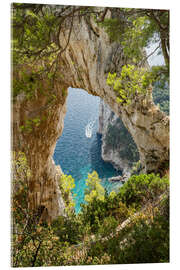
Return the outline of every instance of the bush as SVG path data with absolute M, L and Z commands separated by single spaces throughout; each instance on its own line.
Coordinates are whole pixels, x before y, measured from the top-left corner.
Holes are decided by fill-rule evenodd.
M 82 205 L 82 211 L 76 216 L 73 211 L 69 211 L 67 217 L 60 217 L 49 224 L 45 223 L 41 218 L 42 210 L 32 214 L 28 209 L 28 185 L 27 185 L 30 174 L 25 155 L 21 152 L 13 155 L 13 191 L 12 202 L 13 220 L 12 243 L 12 255 L 14 267 L 54 266 L 79 264 L 111 264 L 134 263 L 168 262 L 169 258 L 169 198 L 164 192 L 168 189 L 169 183 L 167 178 L 161 178 L 157 175 L 152 174 L 146 175 L 133 176 L 120 188 L 119 193 L 113 191 L 109 194 L 103 190 L 103 201 L 101 196 L 92 196 L 90 201 Z M 161 195 L 163 192 L 164 195 L 156 208 L 151 211 L 144 214 L 133 217 L 134 206 L 137 209 L 145 204 L 149 201 L 151 202 Z M 88 194 L 91 194 L 93 190 L 101 190 L 100 180 L 95 172 L 88 179 Z M 72 177 L 63 176 L 61 183 L 65 198 L 69 193 L 74 184 Z M 79 254 L 74 246 L 80 243 L 84 244 L 87 253 L 85 255 Z M 118 225 L 122 224 L 130 216 L 130 223 L 118 231 L 116 229 Z M 92 242 L 92 236 L 95 236 L 95 241 Z M 74 260 L 73 254 L 78 256 Z M 82 242 L 87 239 L 87 242 Z
M 75 186 L 74 180 L 72 176 L 70 175 L 68 175 L 62 174 L 59 180 L 59 187 L 62 193 L 63 198 L 66 205 L 66 206 L 65 210 L 67 215 L 71 215 L 72 212 L 74 212 L 74 208 L 75 204 L 73 200 L 71 191 Z
M 103 239 L 100 239 L 91 245 L 88 251 L 88 256 L 87 261 L 85 258 L 84 264 L 89 264 L 89 257 L 91 260 L 92 265 L 98 253 L 98 264 L 121 264 L 144 263 L 158 263 L 169 262 L 169 197 L 166 195 L 162 201 L 159 204 L 153 217 L 148 211 L 136 217 L 132 218 L 131 222 L 121 230 L 112 237 L 110 237 L 107 241 L 103 241 Z M 115 222 L 111 217 L 104 220 L 104 227 L 113 231 L 113 225 Z
M 109 217 L 105 217 L 103 221 L 101 226 L 100 227 L 98 232 L 99 232 L 102 237 L 104 236 L 108 236 L 112 233 L 114 232 L 117 227 L 119 222 L 118 222 L 117 218 L 116 220 L 113 216 L 107 216 Z
M 118 195 L 122 202 L 126 204 L 127 208 L 128 207 L 132 206 L 136 208 L 143 206 L 146 202 L 150 201 L 151 202 L 158 196 L 168 189 L 169 184 L 169 180 L 166 177 L 160 178 L 159 175 L 151 174 L 145 175 L 147 174 L 143 174 L 139 175 L 135 175 L 131 176 L 125 184 L 121 187 Z
M 79 219 L 75 214 L 70 217 L 72 218 L 60 216 L 55 220 L 53 221 L 52 226 L 52 227 L 54 234 L 58 236 L 61 242 L 67 242 L 70 244 L 77 244 L 81 239 L 82 241 L 82 224 L 80 219 Z
M 137 219 L 132 228 L 132 232 L 127 240 L 127 245 L 123 247 L 123 252 L 119 252 L 119 258 L 116 259 L 116 263 L 158 263 L 169 262 L 169 215 L 168 198 L 165 198 L 163 207 L 165 212 L 168 214 L 167 216 L 162 213 L 161 212 L 162 205 L 160 205 L 160 209 L 158 209 L 158 212 L 151 222 L 148 216 L 144 218 L 141 217 Z
M 95 197 L 90 203 L 81 205 L 82 207 L 81 213 L 80 213 L 82 221 L 85 227 L 88 223 L 89 233 L 99 233 L 101 234 L 103 229 L 102 229 L 104 222 L 107 224 L 107 218 L 111 218 L 108 221 L 116 220 L 118 225 L 119 224 L 129 217 L 130 211 L 117 195 L 115 192 L 109 194 L 105 193 L 104 201 L 99 200 Z
M 100 183 L 101 181 L 96 171 L 94 171 L 90 174 L 89 172 L 86 182 L 87 189 L 86 187 L 85 192 L 85 200 L 86 202 L 90 202 L 94 200 L 95 199 L 102 201 L 104 200 L 104 197 L 105 191 L 103 187 Z

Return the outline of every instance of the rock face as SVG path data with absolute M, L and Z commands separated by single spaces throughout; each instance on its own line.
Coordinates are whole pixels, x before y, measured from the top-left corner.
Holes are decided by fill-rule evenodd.
M 138 161 L 138 158 L 137 158 L 132 158 L 133 153 L 135 146 L 132 139 L 130 138 L 131 134 L 127 134 L 128 132 L 124 126 L 117 115 L 113 113 L 109 106 L 106 104 L 101 99 L 100 103 L 99 116 L 99 128 L 98 133 L 102 134 L 102 142 L 101 155 L 103 160 L 111 163 L 117 170 L 121 170 L 123 174 L 130 176 L 131 170 L 133 163 L 134 162 Z M 130 153 L 128 153 L 129 147 L 128 142 L 129 144 L 129 139 L 131 139 L 131 145 L 133 142 L 133 148 Z M 121 130 L 123 130 L 123 135 L 127 138 L 123 138 L 120 135 Z M 136 153 L 136 156 L 138 157 L 138 153 Z M 137 151 L 137 147 L 135 150 Z
M 145 172 L 156 172 L 160 170 L 169 159 L 169 117 L 164 113 L 153 103 L 151 90 L 148 90 L 146 96 L 139 96 L 132 101 L 131 105 L 127 106 L 123 106 L 116 103 L 116 94 L 106 83 L 108 72 L 119 72 L 125 61 L 122 54 L 122 50 L 120 44 L 116 43 L 111 43 L 107 35 L 102 28 L 97 27 L 93 20 L 90 20 L 94 32 L 90 30 L 89 24 L 87 24 L 83 19 L 78 22 L 78 27 L 75 23 L 72 33 L 68 48 L 61 56 L 61 60 L 63 64 L 60 69 L 66 82 L 71 86 L 85 89 L 91 94 L 100 96 L 116 115 L 120 117 L 133 138 L 138 148 L 140 155 L 141 162 Z M 65 29 L 63 33 L 61 33 L 60 38 L 61 44 L 65 46 L 68 29 Z M 70 72 L 63 72 L 68 69 Z
M 121 117 L 124 124 L 132 136 L 139 150 L 141 162 L 144 168 L 144 172 L 156 172 L 162 169 L 164 165 L 169 159 L 169 118 L 154 105 L 150 94 L 140 97 L 133 101 L 131 105 L 124 107 L 116 103 L 116 95 L 112 89 L 106 84 L 106 80 L 108 72 L 119 72 L 124 62 L 121 46 L 117 43 L 111 43 L 107 35 L 102 28 L 98 27 L 91 17 L 88 22 L 83 18 L 75 17 L 72 31 L 67 49 L 60 56 L 58 69 L 59 73 L 59 81 L 52 88 L 51 94 L 56 98 L 50 103 L 46 91 L 42 94 L 37 88 L 32 98 L 28 99 L 25 95 L 21 94 L 17 97 L 13 104 L 13 113 L 12 122 L 13 132 L 13 147 L 15 151 L 21 151 L 25 152 L 32 173 L 31 180 L 29 184 L 29 200 L 30 208 L 35 209 L 41 205 L 46 206 L 48 218 L 52 219 L 63 213 L 63 203 L 61 194 L 57 184 L 57 180 L 59 173 L 52 161 L 52 157 L 57 139 L 61 135 L 63 128 L 63 121 L 66 111 L 66 99 L 65 90 L 69 87 L 81 88 L 93 95 L 100 96 L 116 115 Z M 69 27 L 67 23 L 62 30 L 59 37 L 62 48 L 66 47 L 69 33 Z M 46 89 L 47 82 L 45 80 L 44 85 L 44 89 Z
M 59 179 L 62 173 L 60 166 L 55 166 L 54 162 L 52 158 L 57 139 L 62 134 L 64 118 L 66 111 L 66 104 L 65 99 L 62 95 L 62 92 L 60 88 L 54 88 L 54 93 L 56 90 L 56 99 L 52 101 L 49 100 L 49 94 L 44 95 L 38 92 L 34 98 L 28 99 L 25 94 L 20 94 L 16 99 L 16 101 L 13 105 L 12 116 L 13 126 L 13 151 L 23 151 L 26 155 L 27 161 L 31 171 L 31 175 L 29 183 L 29 207 L 31 210 L 35 210 L 39 207 L 44 206 L 44 211 L 45 219 L 50 220 L 60 215 L 64 215 L 64 211 L 65 205 L 62 198 L 61 192 L 58 185 Z

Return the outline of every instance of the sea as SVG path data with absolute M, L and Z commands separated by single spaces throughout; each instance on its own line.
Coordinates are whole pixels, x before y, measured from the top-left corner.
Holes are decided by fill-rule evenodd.
M 117 190 L 121 185 L 121 183 L 113 183 L 108 181 L 108 178 L 114 176 L 121 175 L 122 171 L 117 171 L 111 164 L 102 160 L 101 155 L 101 135 L 97 133 L 98 129 L 99 109 L 100 98 L 89 94 L 82 89 L 70 88 L 68 89 L 67 106 L 67 112 L 64 121 L 64 127 L 62 135 L 57 141 L 53 157 L 56 165 L 60 165 L 64 174 L 71 175 L 75 181 L 75 188 L 72 190 L 73 198 L 75 202 L 75 210 L 77 214 L 81 208 L 81 203 L 84 203 L 84 191 L 86 187 L 86 181 L 88 174 L 95 170 L 98 174 L 104 188 L 109 192 L 113 190 Z M 87 128 L 88 130 L 88 135 L 91 137 L 87 137 Z

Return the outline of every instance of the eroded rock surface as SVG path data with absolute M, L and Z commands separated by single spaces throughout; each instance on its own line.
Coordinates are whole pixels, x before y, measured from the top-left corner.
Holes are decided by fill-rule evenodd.
M 169 118 L 154 105 L 150 93 L 145 97 L 138 97 L 128 107 L 123 107 L 116 102 L 116 96 L 113 90 L 106 84 L 106 80 L 108 72 L 119 72 L 125 60 L 122 54 L 122 50 L 120 44 L 110 42 L 108 37 L 104 30 L 96 25 L 91 17 L 88 21 L 83 18 L 80 19 L 76 17 L 67 49 L 62 53 L 59 62 L 60 82 L 52 88 L 52 93 L 56 97 L 53 102 L 48 103 L 48 95 L 41 93 L 36 90 L 33 98 L 28 99 L 22 94 L 18 95 L 13 105 L 13 147 L 16 151 L 21 150 L 26 154 L 32 174 L 29 189 L 29 203 L 32 210 L 43 204 L 46 208 L 48 213 L 48 217 L 52 219 L 59 215 L 63 214 L 63 202 L 61 194 L 57 184 L 57 179 L 60 172 L 57 172 L 55 165 L 52 161 L 52 157 L 57 139 L 61 135 L 63 128 L 63 121 L 66 111 L 66 97 L 63 92 L 69 87 L 82 88 L 94 95 L 100 96 L 122 120 L 124 124 L 131 134 L 139 150 L 141 162 L 144 168 L 144 172 L 156 172 L 162 169 L 164 165 L 169 159 Z M 59 37 L 62 48 L 66 47 L 69 31 L 68 24 L 66 24 Z M 40 123 L 37 122 L 32 125 L 32 130 L 28 129 L 27 120 L 37 119 L 36 118 L 40 119 Z
M 127 175 L 130 176 L 132 168 L 134 162 L 138 161 L 138 152 L 136 147 L 131 137 L 131 136 L 123 125 L 122 121 L 120 119 L 117 115 L 113 113 L 109 106 L 101 100 L 99 110 L 99 126 L 98 131 L 102 136 L 101 156 L 104 161 L 109 162 L 118 170 L 122 171 L 123 175 Z
M 65 80 L 70 86 L 82 88 L 88 91 L 89 93 L 100 96 L 121 119 L 133 138 L 139 150 L 141 162 L 145 172 L 156 172 L 162 169 L 164 165 L 169 159 L 169 117 L 158 108 L 153 102 L 152 97 L 151 89 L 147 90 L 146 96 L 139 96 L 135 98 L 129 106 L 124 106 L 124 107 L 116 102 L 116 96 L 114 92 L 106 83 L 108 72 L 119 72 L 125 60 L 122 55 L 122 52 L 120 44 L 114 43 L 110 43 L 109 38 L 102 28 L 97 27 L 93 20 L 90 20 L 92 29 L 96 29 L 97 35 L 89 29 L 89 25 L 83 19 L 74 26 L 70 42 L 67 50 L 62 55 L 62 60 L 63 64 L 61 69 Z M 67 29 L 60 37 L 61 42 L 65 47 L 66 42 L 65 38 L 68 31 Z M 64 68 L 69 69 L 69 73 L 63 73 Z
M 30 167 L 31 175 L 29 183 L 29 206 L 31 210 L 36 210 L 39 206 L 44 206 L 46 214 L 45 219 L 49 220 L 64 214 L 64 209 L 65 205 L 63 201 L 61 192 L 58 185 L 59 179 L 62 173 L 60 166 L 55 166 L 54 162 L 52 158 L 57 139 L 62 133 L 64 122 L 64 118 L 66 111 L 66 100 L 62 95 L 62 90 L 58 87 L 54 89 L 54 93 L 56 93 L 56 97 L 54 100 L 50 100 L 48 95 L 41 94 L 38 92 L 34 98 L 28 99 L 25 94 L 20 94 L 13 105 L 12 116 L 13 126 L 13 151 L 21 151 L 25 153 L 29 167 Z

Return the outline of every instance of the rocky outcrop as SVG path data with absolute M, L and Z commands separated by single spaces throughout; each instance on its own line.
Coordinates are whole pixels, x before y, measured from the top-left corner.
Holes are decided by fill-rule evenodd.
M 83 88 L 91 94 L 100 96 L 116 115 L 120 117 L 133 138 L 138 148 L 139 153 L 144 172 L 150 173 L 148 172 L 163 170 L 164 164 L 168 162 L 169 158 L 169 117 L 158 108 L 153 102 L 152 97 L 151 88 L 147 91 L 146 95 L 138 96 L 132 101 L 131 105 L 123 106 L 116 102 L 116 95 L 112 88 L 111 88 L 106 84 L 106 80 L 108 72 L 115 72 L 119 73 L 124 62 L 121 45 L 117 43 L 111 43 L 107 35 L 104 30 L 96 25 L 92 18 L 90 21 L 93 28 L 97 31 L 98 35 L 95 35 L 89 28 L 89 26 L 83 18 L 76 24 L 75 22 L 73 29 L 71 38 L 67 49 L 61 56 L 61 60 L 63 64 L 60 69 L 66 82 L 73 87 Z M 66 37 L 68 33 L 68 29 L 64 29 L 64 32 L 60 36 L 61 44 L 65 46 L 66 42 Z M 63 72 L 68 69 L 69 72 Z
M 29 191 L 29 208 L 33 211 L 42 206 L 44 207 L 44 211 L 45 219 L 50 220 L 60 215 L 64 215 L 64 210 L 65 206 L 59 186 L 59 179 L 62 173 L 60 166 L 55 166 L 54 162 L 52 158 L 57 139 L 61 135 L 63 128 L 64 118 L 66 111 L 66 99 L 62 94 L 62 90 L 56 85 L 54 90 L 52 89 L 49 91 L 46 86 L 46 82 L 44 82 L 44 90 L 46 94 L 37 91 L 37 95 L 30 99 L 23 93 L 18 96 L 13 104 L 12 116 L 13 148 L 14 151 L 21 151 L 25 153 L 29 167 L 30 167 L 31 175 L 28 185 Z M 52 95 L 56 94 L 56 98 L 50 99 Z
M 132 166 L 132 162 L 128 159 L 128 155 L 122 155 L 121 157 L 121 152 L 126 149 L 125 148 L 129 147 L 128 143 L 130 142 L 125 140 L 120 135 L 121 130 L 122 130 L 126 129 L 123 125 L 118 116 L 114 113 L 112 111 L 109 106 L 105 104 L 103 100 L 100 101 L 99 112 L 99 126 L 98 131 L 102 136 L 101 156 L 104 161 L 109 162 L 118 170 L 122 171 L 123 175 L 125 174 L 130 175 L 131 170 Z M 121 142 L 121 139 L 125 141 Z M 134 162 L 138 160 L 133 160 Z M 126 133 L 128 133 L 127 129 Z
M 128 175 L 124 175 L 124 176 L 119 175 L 119 176 L 112 177 L 108 179 L 108 181 L 113 182 L 120 182 L 125 183 L 128 179 Z
M 57 82 L 51 86 L 51 89 L 46 90 L 48 84 L 48 78 L 42 80 L 43 87 L 41 92 L 37 87 L 30 98 L 24 94 L 19 94 L 14 101 L 12 110 L 13 114 L 12 118 L 13 136 L 13 147 L 15 151 L 21 151 L 25 152 L 32 173 L 29 185 L 29 202 L 30 208 L 35 209 L 41 205 L 45 206 L 47 210 L 47 216 L 52 219 L 63 213 L 63 202 L 57 182 L 60 172 L 57 173 L 56 168 L 52 161 L 52 157 L 57 139 L 61 135 L 63 128 L 63 121 L 66 111 L 66 97 L 65 92 L 68 87 L 82 88 L 93 95 L 100 96 L 121 119 L 133 138 L 139 150 L 141 162 L 145 172 L 156 172 L 162 169 L 164 165 L 169 159 L 169 118 L 156 107 L 152 101 L 151 95 L 137 97 L 129 106 L 124 107 L 116 102 L 116 93 L 106 84 L 106 80 L 108 72 L 119 72 L 125 60 L 122 54 L 122 49 L 120 44 L 116 43 L 111 43 L 105 31 L 96 24 L 91 16 L 87 22 L 86 18 L 79 18 L 75 15 L 73 23 L 73 27 L 67 48 L 60 55 L 57 68 L 59 76 Z M 66 47 L 71 26 L 66 21 L 61 28 L 59 39 L 62 49 Z

